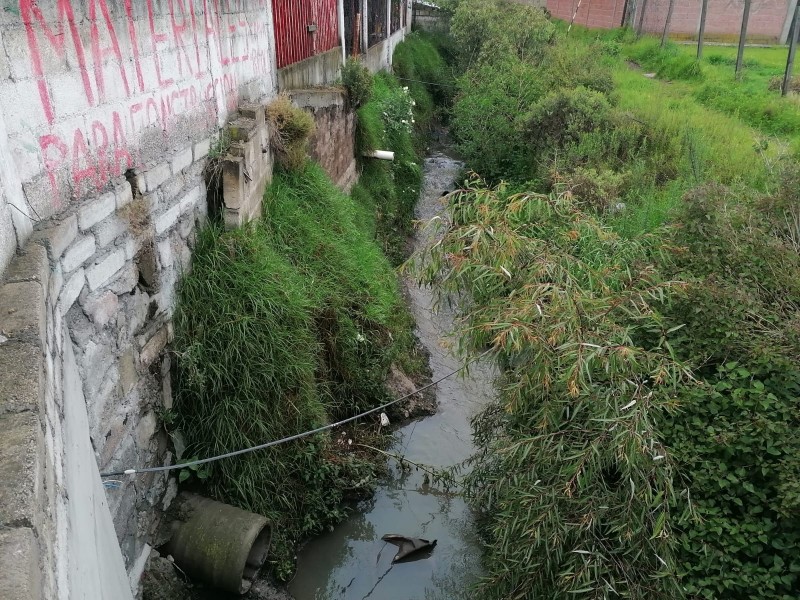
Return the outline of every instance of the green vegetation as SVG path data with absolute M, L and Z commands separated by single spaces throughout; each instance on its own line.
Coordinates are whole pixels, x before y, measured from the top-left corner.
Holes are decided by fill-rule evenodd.
M 372 89 L 373 81 L 372 76 L 368 69 L 357 59 L 350 57 L 341 70 L 342 83 L 346 89 L 350 102 L 353 107 L 359 107 L 368 101 L 372 95 Z
M 176 333 L 178 426 L 186 438 L 188 452 L 204 457 L 256 445 L 316 427 L 386 401 L 383 383 L 391 363 L 412 351 L 412 323 L 404 308 L 393 270 L 362 226 L 363 212 L 351 199 L 336 190 L 318 166 L 308 164 L 297 172 L 276 174 L 265 200 L 265 219 L 239 231 L 223 232 L 213 225 L 199 234 L 191 272 L 183 281 L 175 319 Z M 275 535 L 273 555 L 277 576 L 290 575 L 294 544 L 344 516 L 343 500 L 364 493 L 376 471 L 373 462 L 350 452 L 328 435 L 320 436 L 213 464 L 207 484 L 212 495 L 267 516 L 273 521 Z
M 358 107 L 358 150 L 391 149 L 397 158 L 391 163 L 365 158 L 361 180 L 349 197 L 336 189 L 318 165 L 310 163 L 305 152 L 315 121 L 282 95 L 267 107 L 279 166 L 264 198 L 264 218 L 236 231 L 224 231 L 214 223 L 198 234 L 191 271 L 182 280 L 175 317 L 176 395 L 174 412 L 164 422 L 186 440 L 186 456 L 211 456 L 253 446 L 315 428 L 378 405 L 389 399 L 384 383 L 393 362 L 412 377 L 427 369 L 417 352 L 412 319 L 401 296 L 396 273 L 382 249 L 397 263 L 404 258 L 404 243 L 422 178 L 415 146 L 414 97 L 388 73 L 374 78 L 359 65 L 350 62 L 342 72 L 352 105 Z M 292 574 L 295 544 L 342 519 L 347 509 L 344 502 L 368 494 L 384 459 L 358 451 L 332 434 L 318 436 L 182 472 L 182 477 L 217 498 L 267 516 L 273 523 L 272 563 L 275 576 L 284 579 Z M 413 36 L 405 46 L 407 69 L 423 71 L 430 66 L 414 63 L 426 56 L 415 45 L 426 43 Z M 377 436 L 369 425 L 347 435 Z M 424 113 L 426 128 L 433 113 Z
M 429 121 L 419 125 L 415 116 L 416 98 L 390 74 L 380 73 L 374 79 L 372 98 L 357 110 L 358 122 L 356 145 L 358 155 L 375 150 L 389 150 L 395 152 L 395 159 L 391 162 L 366 158 L 361 160 L 362 171 L 359 183 L 353 188 L 352 195 L 362 206 L 372 208 L 375 234 L 386 254 L 395 265 L 400 264 L 406 257 L 406 238 L 410 230 L 414 209 L 420 190 L 422 180 L 421 159 L 415 146 L 418 132 L 426 127 Z M 433 114 L 426 114 L 425 118 L 430 119 Z
M 703 63 L 694 62 L 689 49 L 630 39 L 628 32 L 591 32 L 554 25 L 535 9 L 495 0 L 451 1 L 458 79 L 450 123 L 459 149 L 477 175 L 452 195 L 441 243 L 419 258 L 422 280 L 472 300 L 461 305 L 463 347 L 470 352 L 492 345 L 503 373 L 499 399 L 476 420 L 477 451 L 468 492 L 481 517 L 487 573 L 476 596 L 483 598 L 706 598 L 787 600 L 800 595 L 800 450 L 800 226 L 797 155 L 800 109 L 795 98 L 782 98 L 768 87 L 776 66 L 750 48 L 746 76 L 737 84 L 720 48 L 708 48 Z M 643 76 L 649 70 L 672 83 Z

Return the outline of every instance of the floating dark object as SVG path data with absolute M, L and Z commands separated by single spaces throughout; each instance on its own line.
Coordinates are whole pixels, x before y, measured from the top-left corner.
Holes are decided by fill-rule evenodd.
M 396 545 L 399 549 L 392 562 L 399 562 L 405 559 L 413 560 L 417 558 L 425 557 L 417 554 L 425 550 L 431 550 L 437 545 L 437 540 L 430 541 L 422 538 L 410 538 L 405 536 L 394 534 L 385 534 L 381 539 L 389 543 Z

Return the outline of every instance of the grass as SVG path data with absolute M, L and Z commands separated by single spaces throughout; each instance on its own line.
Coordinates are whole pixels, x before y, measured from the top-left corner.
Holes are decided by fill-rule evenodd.
M 800 151 L 800 96 L 793 94 L 785 98 L 781 97 L 779 89 L 774 89 L 774 80 L 782 78 L 785 70 L 787 51 L 786 47 L 746 48 L 742 78 L 737 82 L 734 72 L 737 48 L 713 46 L 705 47 L 702 61 L 695 61 L 696 46 L 671 44 L 662 50 L 657 39 L 645 38 L 624 47 L 624 54 L 648 70 L 656 72 L 659 78 L 670 80 L 685 94 L 691 96 L 706 107 L 731 116 L 767 135 L 780 137 L 790 144 L 796 156 Z M 794 76 L 800 75 L 800 66 L 795 65 Z
M 771 191 L 780 160 L 796 160 L 800 152 L 800 99 L 796 94 L 782 99 L 778 91 L 769 89 L 771 80 L 783 73 L 787 51 L 785 47 L 746 48 L 742 81 L 736 81 L 733 73 L 737 49 L 733 47 L 706 46 L 703 61 L 695 61 L 696 46 L 670 43 L 663 50 L 658 39 L 646 36 L 638 40 L 629 32 L 622 30 L 600 32 L 574 27 L 569 41 L 582 45 L 593 45 L 608 55 L 606 62 L 613 68 L 615 83 L 615 99 L 619 107 L 635 117 L 666 131 L 682 145 L 678 177 L 663 186 L 645 185 L 631 191 L 626 198 L 627 210 L 611 220 L 615 228 L 628 235 L 651 230 L 668 220 L 686 192 L 706 180 L 747 187 L 760 192 Z M 657 80 L 644 77 L 646 72 L 656 72 Z M 800 66 L 794 72 L 800 75 Z
M 318 165 L 308 163 L 297 172 L 278 172 L 266 194 L 263 220 L 227 233 L 212 225 L 200 233 L 193 257 L 193 268 L 181 284 L 175 318 L 177 367 L 176 422 L 192 455 L 209 456 L 251 446 L 307 430 L 376 405 L 388 398 L 383 383 L 393 361 L 407 362 L 414 352 L 413 324 L 400 295 L 396 274 L 367 229 L 364 208 L 336 189 Z M 343 500 L 364 493 L 375 476 L 375 463 L 340 446 L 329 435 L 320 436 L 213 464 L 207 485 L 210 495 L 269 517 L 276 533 L 272 555 L 276 576 L 285 577 L 292 573 L 294 544 L 344 517 Z

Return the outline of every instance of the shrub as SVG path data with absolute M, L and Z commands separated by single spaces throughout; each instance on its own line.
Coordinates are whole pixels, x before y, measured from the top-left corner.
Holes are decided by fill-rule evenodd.
M 506 186 L 488 188 L 474 177 L 453 195 L 441 239 L 420 258 L 424 283 L 435 283 L 443 297 L 469 298 L 459 305 L 462 343 L 472 353 L 492 346 L 502 369 L 497 399 L 474 420 L 478 450 L 468 482 L 468 495 L 479 512 L 487 571 L 480 584 L 477 597 L 489 599 L 590 597 L 675 598 L 682 596 L 673 578 L 673 510 L 679 490 L 673 488 L 673 464 L 653 425 L 669 404 L 671 392 L 685 373 L 659 349 L 669 336 L 651 305 L 671 287 L 660 279 L 649 257 L 661 247 L 656 237 L 622 240 L 583 210 L 570 195 L 512 194 Z M 661 334 L 655 345 L 643 346 L 633 341 L 639 331 Z
M 492 182 L 505 178 L 524 180 L 532 175 L 530 152 L 527 145 L 527 141 L 521 133 L 525 110 L 543 94 L 542 83 L 535 69 L 525 62 L 509 57 L 501 67 L 494 65 L 477 65 L 459 80 L 459 96 L 453 109 L 452 131 L 457 143 L 457 148 L 472 168 Z
M 372 75 L 366 67 L 356 58 L 350 57 L 341 68 L 341 76 L 342 82 L 347 92 L 351 105 L 356 108 L 368 102 L 372 94 L 373 80 Z
M 295 106 L 287 95 L 280 95 L 267 106 L 267 117 L 270 123 L 271 139 L 271 145 L 276 154 L 279 164 L 288 170 L 300 170 L 307 161 L 307 143 L 315 128 L 314 119 L 312 115 Z
M 451 22 L 451 33 L 459 53 L 459 61 L 464 69 L 478 62 L 492 62 L 510 57 L 536 65 L 543 58 L 546 47 L 554 40 L 555 28 L 541 9 L 519 3 L 496 0 L 461 0 L 455 10 Z
M 800 438 L 795 433 L 800 425 L 800 347 L 800 254 L 776 227 L 783 215 L 781 201 L 754 203 L 738 190 L 707 184 L 688 195 L 672 242 L 677 249 L 671 268 L 664 269 L 666 276 L 682 277 L 688 284 L 685 296 L 671 299 L 663 308 L 670 323 L 682 327 L 671 342 L 676 355 L 698 365 L 696 372 L 702 383 L 682 388 L 675 398 L 681 410 L 659 424 L 682 472 L 691 485 L 691 498 L 697 518 L 678 523 L 679 569 L 682 584 L 693 597 L 774 600 L 796 597 L 800 589 L 800 563 L 794 550 L 800 541 Z

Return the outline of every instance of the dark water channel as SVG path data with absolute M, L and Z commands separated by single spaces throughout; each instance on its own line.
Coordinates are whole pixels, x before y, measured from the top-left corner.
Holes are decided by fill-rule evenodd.
M 460 597 L 480 573 L 479 544 L 475 534 L 470 512 L 462 499 L 427 484 L 422 471 L 403 472 L 394 460 L 390 460 L 391 477 L 381 485 L 374 496 L 331 532 L 308 543 L 299 553 L 297 574 L 289 588 L 296 600 L 367 599 L 394 600 L 451 599 Z M 467 376 L 453 377 L 437 385 L 438 412 L 434 415 L 408 424 L 396 432 L 392 451 L 418 463 L 441 467 L 459 464 L 473 452 L 469 420 L 487 400 L 492 392 L 492 374 L 487 365 L 473 364 Z M 459 368 L 462 363 L 450 353 L 453 316 L 445 310 L 434 312 L 431 291 L 408 282 L 408 292 L 418 329 L 417 334 L 430 353 L 430 362 L 435 380 Z M 424 161 L 424 188 L 417 209 L 418 219 L 430 219 L 442 210 L 441 193 L 450 189 L 462 165 L 444 154 L 435 153 Z M 412 562 L 391 564 L 397 548 L 382 541 L 381 536 L 388 533 L 439 540 L 430 556 Z M 414 243 L 418 247 L 425 243 L 424 234 L 418 233 Z

